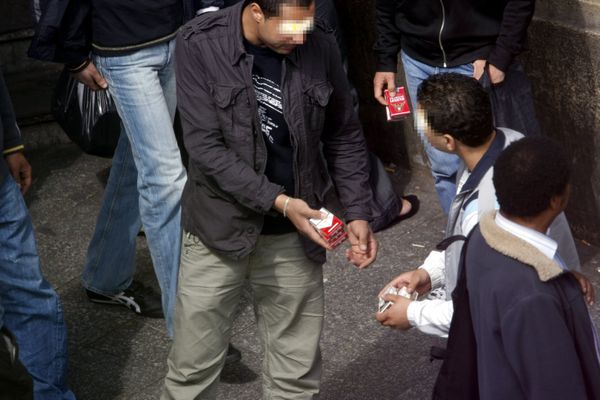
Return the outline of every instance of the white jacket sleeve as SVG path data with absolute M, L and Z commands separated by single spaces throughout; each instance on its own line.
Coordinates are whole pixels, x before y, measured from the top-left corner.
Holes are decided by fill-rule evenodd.
M 445 282 L 445 251 L 431 251 L 430 253 L 419 268 L 423 269 L 428 272 L 431 280 L 432 290 L 443 286 Z
M 411 325 L 424 333 L 447 338 L 453 313 L 453 305 L 452 301 L 438 300 L 423 300 L 421 301 L 414 301 L 409 304 L 407 311 L 407 317 Z

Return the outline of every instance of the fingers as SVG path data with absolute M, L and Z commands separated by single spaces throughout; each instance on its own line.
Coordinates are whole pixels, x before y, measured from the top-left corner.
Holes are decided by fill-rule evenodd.
M 492 84 L 497 85 L 503 82 L 505 78 L 505 74 L 504 72 L 493 65 L 489 63 L 489 70 L 490 80 Z
M 486 60 L 482 59 L 478 59 L 473 62 L 473 69 L 474 67 L 473 74 L 473 78 L 477 80 L 480 80 L 483 74 L 485 66 Z
M 387 105 L 383 93 L 385 89 L 395 90 L 395 73 L 391 72 L 376 72 L 373 83 L 374 91 L 374 98 L 381 104 L 385 106 Z
M 585 300 L 588 305 L 593 305 L 595 300 L 595 291 L 592 284 L 586 276 L 578 272 L 572 271 L 573 276 L 574 275 L 578 282 Z
M 99 90 L 103 90 L 108 88 L 108 84 L 104 77 L 102 76 L 93 63 L 89 63 L 82 71 L 77 72 L 73 74 L 74 78 L 87 86 L 94 91 Z
M 328 250 L 331 250 L 331 246 L 327 243 L 313 227 L 308 220 L 314 218 L 323 218 L 322 213 L 318 210 L 311 209 L 302 199 L 291 198 L 288 203 L 286 211 L 287 217 L 294 225 L 299 232 L 320 246 Z
M 346 252 L 347 260 L 360 269 L 365 268 L 371 264 L 376 258 L 378 248 L 378 244 L 371 230 L 367 221 L 361 220 L 355 220 L 348 223 L 347 228 L 348 238 L 351 246 L 350 250 Z
M 96 68 L 92 71 L 92 78 L 95 83 L 98 87 L 102 89 L 106 89 L 108 86 L 108 84 L 104 77 L 102 76 Z
M 20 185 L 22 194 L 25 194 L 29 189 L 31 185 L 32 181 L 32 171 L 31 167 L 28 163 L 23 166 L 23 167 L 20 173 Z
M 358 245 L 352 245 L 351 249 L 347 250 L 346 254 L 348 261 L 360 269 L 363 269 L 367 267 L 372 264 L 376 257 L 378 244 L 375 239 L 367 245 L 367 251 L 361 251 Z
M 595 303 L 595 290 L 592 284 L 590 283 L 589 289 L 587 297 L 588 304 L 591 306 L 592 305 Z

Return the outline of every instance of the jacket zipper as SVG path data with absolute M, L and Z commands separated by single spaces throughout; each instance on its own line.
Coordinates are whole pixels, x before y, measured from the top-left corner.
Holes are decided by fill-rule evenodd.
M 443 0 L 439 0 L 440 2 L 441 7 L 442 11 L 442 21 L 439 33 L 438 40 L 440 48 L 442 52 L 443 60 L 443 67 L 447 69 L 447 62 L 446 55 L 442 42 L 442 35 L 445 25 L 446 18 L 444 5 Z

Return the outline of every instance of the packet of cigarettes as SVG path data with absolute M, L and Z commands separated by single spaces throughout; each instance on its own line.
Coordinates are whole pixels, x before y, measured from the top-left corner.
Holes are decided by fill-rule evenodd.
M 386 89 L 384 92 L 384 97 L 388 105 L 386 106 L 387 121 L 394 121 L 402 119 L 410 115 L 410 110 L 404 87 L 398 87 L 395 91 L 391 92 Z
M 332 248 L 334 248 L 344 241 L 347 237 L 343 222 L 337 217 L 326 209 L 321 207 L 320 212 L 326 215 L 321 219 L 316 219 L 314 218 L 309 220 L 310 224 L 314 227 L 323 239 L 325 239 Z
M 379 298 L 378 308 L 378 312 L 383 312 L 389 308 L 393 303 L 392 301 L 385 301 L 382 297 L 388 294 L 404 297 L 414 301 L 418 298 L 418 294 L 416 291 L 411 294 L 407 291 L 406 286 L 398 289 L 390 285 L 383 294 L 383 296 Z

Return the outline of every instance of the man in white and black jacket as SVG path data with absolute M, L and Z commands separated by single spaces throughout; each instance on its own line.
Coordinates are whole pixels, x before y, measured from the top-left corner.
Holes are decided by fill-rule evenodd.
M 557 243 L 547 233 L 549 227 L 565 208 L 569 197 L 570 164 L 564 152 L 557 143 L 545 138 L 526 138 L 509 146 L 497 160 L 493 178 L 500 210 L 485 214 L 466 246 L 464 264 L 473 330 L 477 346 L 477 367 L 479 398 L 483 400 L 527 400 L 600 399 L 600 373 L 598 336 L 576 279 L 567 269 Z
M 432 74 L 454 72 L 475 77 L 494 95 L 493 101 L 495 125 L 513 129 L 527 136 L 539 134 L 539 126 L 535 117 L 533 101 L 529 82 L 516 56 L 525 50 L 527 29 L 534 12 L 535 0 L 430 0 L 414 1 L 376 0 L 376 11 L 378 38 L 374 48 L 377 58 L 376 73 L 374 79 L 374 97 L 384 105 L 383 88 L 394 89 L 399 52 L 403 63 L 410 98 L 414 109 L 416 105 L 416 93 L 421 82 Z M 456 156 L 440 152 L 428 144 L 423 132 L 419 131 L 429 159 L 442 209 L 447 213 L 456 190 L 455 179 L 459 161 Z M 518 107 L 507 107 L 517 101 Z
M 493 128 L 490 100 L 483 88 L 472 78 L 456 73 L 434 75 L 426 79 L 419 89 L 418 99 L 417 122 L 422 128 L 432 146 L 442 151 L 458 155 L 461 161 L 457 183 L 458 189 L 451 206 L 445 233 L 446 237 L 465 236 L 478 224 L 481 214 L 497 208 L 495 190 L 492 181 L 493 165 L 505 147 L 523 138 L 521 133 L 505 128 Z M 445 299 L 430 298 L 414 301 L 398 296 L 389 295 L 388 300 L 395 302 L 386 312 L 377 314 L 377 318 L 383 325 L 404 330 L 414 327 L 425 333 L 445 337 L 448 333 L 453 313 L 453 304 L 449 297 L 457 284 L 458 270 L 463 241 L 453 241 L 442 251 L 432 251 L 419 268 L 399 275 L 385 286 L 407 287 L 409 292 L 417 291 L 421 295 L 426 294 L 430 289 L 445 288 Z M 580 261 L 566 217 L 562 214 L 556 218 L 549 233 L 558 243 L 561 254 L 570 270 L 580 271 Z M 576 272 L 584 290 L 588 285 L 587 278 Z M 586 293 L 590 302 L 592 293 Z

